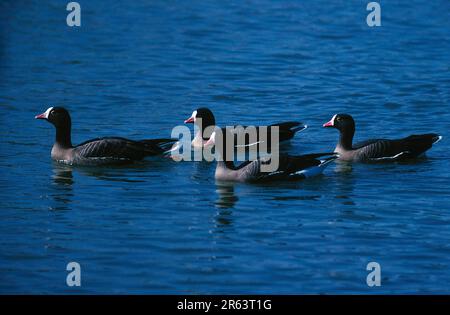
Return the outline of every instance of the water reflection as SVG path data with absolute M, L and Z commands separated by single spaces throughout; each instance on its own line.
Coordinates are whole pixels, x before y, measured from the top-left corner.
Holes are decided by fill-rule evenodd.
M 353 170 L 353 164 L 348 162 L 342 161 L 336 161 L 335 173 L 339 173 L 337 179 L 337 190 L 335 198 L 339 200 L 342 205 L 349 206 L 354 206 L 355 203 L 352 197 L 354 192 L 354 178 L 352 174 Z
M 234 184 L 232 183 L 226 182 L 216 181 L 216 191 L 218 195 L 218 198 L 215 204 L 217 208 L 226 209 L 234 207 L 239 198 L 234 194 Z
M 351 173 L 353 170 L 353 164 L 349 162 L 336 160 L 338 161 L 335 162 L 335 172 L 338 173 Z
M 233 223 L 232 217 L 232 213 L 234 213 L 230 210 L 225 210 L 223 209 L 217 212 L 215 219 L 216 221 L 216 227 L 218 228 L 231 227 Z
M 54 181 L 54 183 L 60 185 L 65 186 L 69 186 L 69 187 L 74 183 L 72 169 L 71 167 L 65 166 L 55 165 L 55 168 L 53 169 L 53 173 L 52 177 Z
M 94 166 L 76 166 L 76 171 L 83 175 L 93 177 L 99 180 L 122 182 L 138 183 L 145 182 L 147 177 L 159 174 L 170 170 L 174 166 L 176 162 L 173 162 L 167 159 L 145 159 L 147 160 L 139 161 L 134 163 L 122 165 Z
M 52 178 L 54 183 L 56 187 L 56 191 L 52 194 L 53 200 L 55 205 L 50 207 L 53 210 L 69 210 L 70 208 L 69 206 L 72 202 L 73 196 L 73 186 L 74 182 L 72 168 L 68 166 L 60 165 L 55 163 L 54 165 Z

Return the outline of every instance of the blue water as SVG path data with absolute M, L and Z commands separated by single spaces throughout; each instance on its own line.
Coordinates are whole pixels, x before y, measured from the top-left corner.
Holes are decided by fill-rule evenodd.
M 450 293 L 450 198 L 449 185 L 450 57 L 450 1 L 382 1 L 382 27 L 369 28 L 366 23 L 366 1 L 126 1 L 82 1 L 82 27 L 70 28 L 66 25 L 67 1 L 0 1 L 0 293 L 369 293 Z M 445 137 L 424 157 L 412 162 L 383 165 L 332 164 L 321 177 L 301 182 L 264 185 L 227 185 L 214 182 L 214 163 L 196 162 L 177 163 L 166 159 L 152 159 L 129 167 L 95 168 L 74 168 L 56 165 L 49 159 L 55 129 L 46 122 L 34 120 L 34 115 L 56 105 L 68 107 L 72 115 L 74 144 L 99 136 L 121 136 L 138 139 L 170 136 L 171 129 L 188 117 L 197 106 L 211 107 L 220 125 L 236 123 L 261 124 L 297 119 L 311 126 L 295 138 L 287 149 L 296 154 L 334 149 L 338 132 L 320 128 L 335 112 L 350 112 L 357 121 L 357 141 L 372 137 L 401 137 L 416 133 L 437 132 Z M 66 286 L 66 265 L 73 260 L 81 264 L 81 287 Z M 381 265 L 381 287 L 368 287 L 366 265 L 373 260 Z

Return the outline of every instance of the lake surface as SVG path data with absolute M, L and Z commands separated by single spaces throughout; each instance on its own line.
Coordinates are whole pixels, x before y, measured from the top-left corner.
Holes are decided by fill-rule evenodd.
M 283 293 L 287 294 L 346 293 L 450 293 L 450 163 L 449 128 L 450 114 L 449 1 L 409 1 L 402 5 L 382 1 L 382 27 L 369 28 L 366 23 L 366 1 L 133 1 L 127 4 L 104 1 L 82 1 L 81 28 L 67 27 L 65 1 L 34 1 L 26 6 L 16 1 L 0 1 L 0 293 Z M 299 120 L 311 126 L 292 140 L 287 150 L 294 154 L 333 150 L 338 136 L 337 131 L 320 128 L 336 112 L 352 113 L 357 123 L 356 141 L 375 137 L 396 138 L 418 133 L 437 132 L 445 137 L 426 156 L 408 163 L 370 165 L 333 163 L 319 178 L 298 182 L 257 185 L 216 183 L 213 177 L 215 164 L 203 162 L 178 162 L 155 158 L 131 166 L 104 168 L 75 168 L 53 164 L 49 156 L 55 132 L 51 125 L 33 118 L 50 106 L 63 106 L 71 110 L 74 144 L 99 136 L 122 136 L 135 139 L 165 137 L 200 105 L 213 109 L 219 126 L 238 123 L 259 125 L 288 120 Z M 73 260 L 81 265 L 81 287 L 66 286 L 66 265 Z M 381 265 L 381 287 L 366 286 L 367 264 L 374 261 Z

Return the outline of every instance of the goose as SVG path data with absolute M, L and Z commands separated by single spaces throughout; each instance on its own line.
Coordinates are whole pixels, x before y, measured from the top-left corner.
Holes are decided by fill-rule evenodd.
M 334 151 L 339 154 L 339 160 L 358 162 L 383 161 L 396 161 L 419 156 L 429 149 L 436 143 L 442 139 L 440 135 L 433 133 L 417 135 L 411 135 L 407 137 L 393 140 L 385 139 L 373 139 L 362 142 L 356 144 L 352 144 L 355 131 L 355 122 L 351 115 L 347 114 L 335 114 L 329 122 L 323 124 L 323 128 L 334 128 L 339 130 L 340 134 L 339 141 Z
M 71 138 L 71 118 L 69 113 L 64 107 L 50 107 L 43 113 L 34 117 L 37 119 L 42 119 L 47 121 L 54 125 L 56 129 L 56 138 L 51 151 L 51 158 L 58 162 L 71 165 L 98 165 L 123 164 L 141 160 L 147 156 L 153 156 L 163 154 L 169 150 L 175 140 L 171 139 L 156 139 L 135 141 L 120 137 L 107 137 L 92 139 L 75 146 L 72 145 Z
M 215 118 L 211 110 L 205 107 L 195 109 L 191 116 L 183 122 L 186 123 L 194 123 L 199 129 L 192 142 L 192 146 L 195 148 L 199 148 L 203 147 L 210 137 L 215 128 L 210 128 L 216 126 Z M 308 127 L 300 122 L 292 121 L 277 123 L 268 126 L 267 131 L 268 146 L 270 149 L 271 127 L 279 127 L 279 142 L 287 141 L 293 138 L 296 132 L 302 131 Z M 242 140 L 242 145 L 249 145 L 258 143 L 261 138 L 261 127 L 256 127 L 257 138 L 255 143 L 250 143 L 250 140 L 248 136 Z M 236 139 L 241 136 L 246 136 L 242 134 L 235 134 Z M 248 127 L 244 126 L 241 130 Z M 235 143 L 239 143 L 237 140 Z
M 280 154 L 278 167 L 275 171 L 265 172 L 262 171 L 262 166 L 270 164 L 272 156 L 261 157 L 251 161 L 246 161 L 236 167 L 233 160 L 226 160 L 227 152 L 224 139 L 228 137 L 233 137 L 232 133 L 226 127 L 213 132 L 205 145 L 207 147 L 214 145 L 217 153 L 216 156 L 217 163 L 215 173 L 215 179 L 222 181 L 247 182 L 263 182 L 279 180 L 293 180 L 306 178 L 316 176 L 322 173 L 327 166 L 338 157 L 336 153 L 316 153 L 296 156 Z

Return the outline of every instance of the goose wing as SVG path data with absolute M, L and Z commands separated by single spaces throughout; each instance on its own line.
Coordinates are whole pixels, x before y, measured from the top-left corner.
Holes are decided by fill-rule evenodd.
M 279 157 L 279 164 L 277 170 L 269 172 L 262 172 L 261 168 L 263 165 L 271 163 L 271 157 L 264 157 L 250 162 L 246 162 L 240 165 L 237 169 L 240 173 L 240 179 L 247 181 L 264 181 L 284 179 L 289 179 L 302 178 L 316 175 L 322 172 L 325 166 L 330 162 L 336 159 L 337 155 L 334 153 L 318 153 L 314 154 L 302 155 L 297 156 L 281 155 Z
M 440 136 L 436 134 L 424 134 L 422 135 L 412 135 L 403 139 L 391 140 L 381 139 L 371 142 L 357 149 L 357 155 L 359 159 L 364 160 L 380 161 L 387 160 L 398 160 L 417 156 L 423 153 L 427 150 L 431 148 L 433 143 L 439 141 Z
M 74 152 L 76 158 L 87 159 L 97 159 L 120 160 L 140 160 L 149 154 L 145 144 L 135 141 L 117 137 L 106 137 L 104 138 L 99 138 L 87 141 L 75 147 Z

